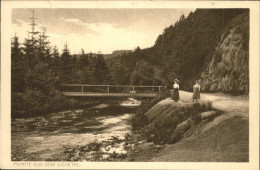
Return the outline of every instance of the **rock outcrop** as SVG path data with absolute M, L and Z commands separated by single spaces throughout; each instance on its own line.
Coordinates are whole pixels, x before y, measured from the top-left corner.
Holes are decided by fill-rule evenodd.
M 203 120 L 207 120 L 217 116 L 221 113 L 220 112 L 211 108 L 211 101 L 190 102 L 178 101 L 180 102 L 175 102 L 169 98 L 166 99 L 161 101 L 150 109 L 144 114 L 147 118 L 148 122 L 147 126 L 144 127 L 144 133 L 146 137 L 149 141 L 152 141 L 157 144 L 171 143 L 175 143 L 184 137 L 184 135 L 190 128 L 195 126 L 199 122 Z
M 219 91 L 227 93 L 240 94 L 248 94 L 249 88 L 249 26 L 249 13 L 245 13 L 240 15 L 233 19 L 227 27 L 223 32 L 221 36 L 220 41 L 215 49 L 213 54 L 212 59 L 205 71 L 201 75 L 200 80 L 201 86 L 201 90 L 205 92 L 215 92 Z

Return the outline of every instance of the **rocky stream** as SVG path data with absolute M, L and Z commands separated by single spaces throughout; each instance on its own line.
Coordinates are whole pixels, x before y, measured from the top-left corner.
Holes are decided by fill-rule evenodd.
M 131 118 L 135 110 L 141 103 L 140 101 L 130 98 L 126 100 L 113 105 L 107 104 L 103 104 L 84 110 L 72 110 L 49 114 L 45 116 L 30 118 L 24 118 L 12 120 L 12 151 L 12 161 L 119 161 L 125 158 L 130 150 L 134 149 L 135 145 L 144 141 L 141 136 L 133 137 L 131 130 Z

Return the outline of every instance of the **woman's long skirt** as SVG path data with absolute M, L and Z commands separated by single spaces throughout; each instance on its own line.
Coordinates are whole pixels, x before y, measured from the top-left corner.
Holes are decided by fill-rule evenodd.
M 178 88 L 174 88 L 173 91 L 173 99 L 174 101 L 178 101 L 179 99 L 179 92 Z
M 199 88 L 194 88 L 193 91 L 193 99 L 200 99 L 200 93 Z

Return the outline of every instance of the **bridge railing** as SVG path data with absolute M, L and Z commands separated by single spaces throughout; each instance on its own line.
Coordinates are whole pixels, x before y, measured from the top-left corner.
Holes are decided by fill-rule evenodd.
M 154 89 L 157 89 L 156 92 L 160 92 L 164 86 L 148 86 L 130 85 L 99 85 L 81 84 L 61 84 L 62 87 L 68 87 L 70 88 L 69 91 L 73 90 L 73 92 L 93 92 L 112 93 L 119 93 L 127 89 L 126 91 L 129 93 L 136 93 L 136 91 L 141 89 L 142 93 L 144 89 L 152 89 L 153 92 L 155 92 Z M 62 88 L 62 91 L 64 91 L 64 88 Z M 68 88 L 67 89 L 68 91 Z

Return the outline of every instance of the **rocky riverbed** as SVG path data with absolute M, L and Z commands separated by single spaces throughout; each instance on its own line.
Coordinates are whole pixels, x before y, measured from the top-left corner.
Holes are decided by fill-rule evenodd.
M 131 118 L 137 106 L 141 105 L 139 100 L 129 99 L 113 105 L 107 104 L 103 104 L 84 110 L 74 110 L 55 113 L 39 117 L 18 119 L 12 120 L 12 141 L 11 145 L 12 159 L 14 161 L 102 161 L 106 160 L 111 161 L 116 161 L 125 157 L 129 149 L 135 146 L 135 142 L 131 142 L 131 132 L 132 128 L 131 123 Z
M 99 141 L 97 140 L 86 145 L 80 146 L 64 146 L 64 151 L 60 154 L 55 155 L 48 161 L 63 161 L 61 160 L 70 161 L 121 161 L 125 159 L 130 152 L 134 150 L 135 147 L 139 144 L 143 143 L 145 141 L 141 138 L 136 138 L 136 135 L 133 136 L 128 133 L 126 133 L 124 138 L 123 138 L 119 136 L 112 136 L 106 140 Z
M 55 155 L 47 161 L 63 161 L 61 160 L 70 161 L 100 161 L 104 162 L 109 161 L 115 162 L 136 161 L 135 156 L 142 154 L 145 155 L 146 158 L 153 155 L 157 153 L 165 147 L 165 145 L 156 145 L 150 142 L 147 142 L 141 134 L 143 134 L 139 132 L 134 132 L 131 134 L 126 133 L 124 138 L 120 138 L 119 136 L 111 136 L 109 139 L 100 141 L 95 141 L 86 145 L 73 147 L 71 146 L 65 146 L 62 154 Z

